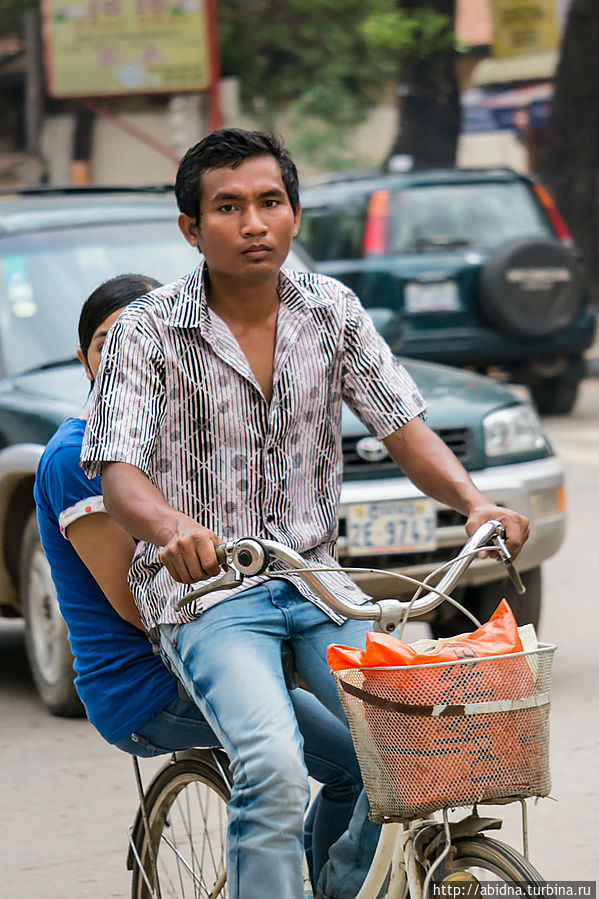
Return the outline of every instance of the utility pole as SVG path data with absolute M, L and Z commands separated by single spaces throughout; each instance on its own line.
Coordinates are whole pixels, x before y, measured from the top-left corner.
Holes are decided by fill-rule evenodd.
M 39 15 L 37 11 L 29 10 L 24 15 L 25 65 L 25 148 L 29 158 L 32 172 L 37 171 L 37 175 L 31 180 L 39 180 L 42 173 L 43 166 L 41 158 L 40 145 L 43 111 L 43 95 L 42 90 L 43 80 L 41 35 Z

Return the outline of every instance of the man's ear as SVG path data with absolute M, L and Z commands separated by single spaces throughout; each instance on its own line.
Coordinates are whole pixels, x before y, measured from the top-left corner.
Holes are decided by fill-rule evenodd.
M 83 366 L 85 371 L 86 376 L 91 383 L 93 384 L 94 378 L 81 348 L 79 347 L 76 352 L 77 357 Z
M 192 246 L 201 249 L 200 244 L 200 231 L 199 226 L 195 219 L 183 213 L 181 213 L 178 218 L 178 225 L 181 232 L 186 241 Z
M 293 238 L 297 236 L 299 230 L 301 219 L 301 207 L 298 203 L 298 205 L 294 218 Z

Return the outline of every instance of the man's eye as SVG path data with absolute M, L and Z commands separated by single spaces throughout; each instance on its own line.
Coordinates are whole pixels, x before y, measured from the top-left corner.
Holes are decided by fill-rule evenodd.
M 219 211 L 227 213 L 232 211 L 234 208 L 233 204 L 227 203 L 229 204 L 223 204 L 223 205 L 219 207 Z
M 269 198 L 264 201 L 264 205 L 268 208 L 272 208 L 279 205 L 279 201 L 278 200 L 273 198 Z

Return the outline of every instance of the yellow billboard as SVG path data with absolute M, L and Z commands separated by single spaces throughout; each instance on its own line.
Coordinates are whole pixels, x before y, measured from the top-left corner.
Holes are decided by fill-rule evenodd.
M 205 0 L 43 0 L 42 6 L 46 63 L 49 93 L 56 98 L 166 93 L 176 93 L 206 89 L 210 82 L 208 27 Z
M 492 52 L 494 57 L 511 57 L 523 54 L 539 53 L 558 50 L 560 40 L 556 0 L 491 0 L 493 23 L 493 33 Z

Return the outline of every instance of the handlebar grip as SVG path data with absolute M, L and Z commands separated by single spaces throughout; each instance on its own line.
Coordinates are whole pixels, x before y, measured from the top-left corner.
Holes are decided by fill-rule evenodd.
M 227 551 L 226 544 L 220 544 L 215 547 L 215 551 L 216 557 L 218 562 L 221 567 L 226 563 Z

